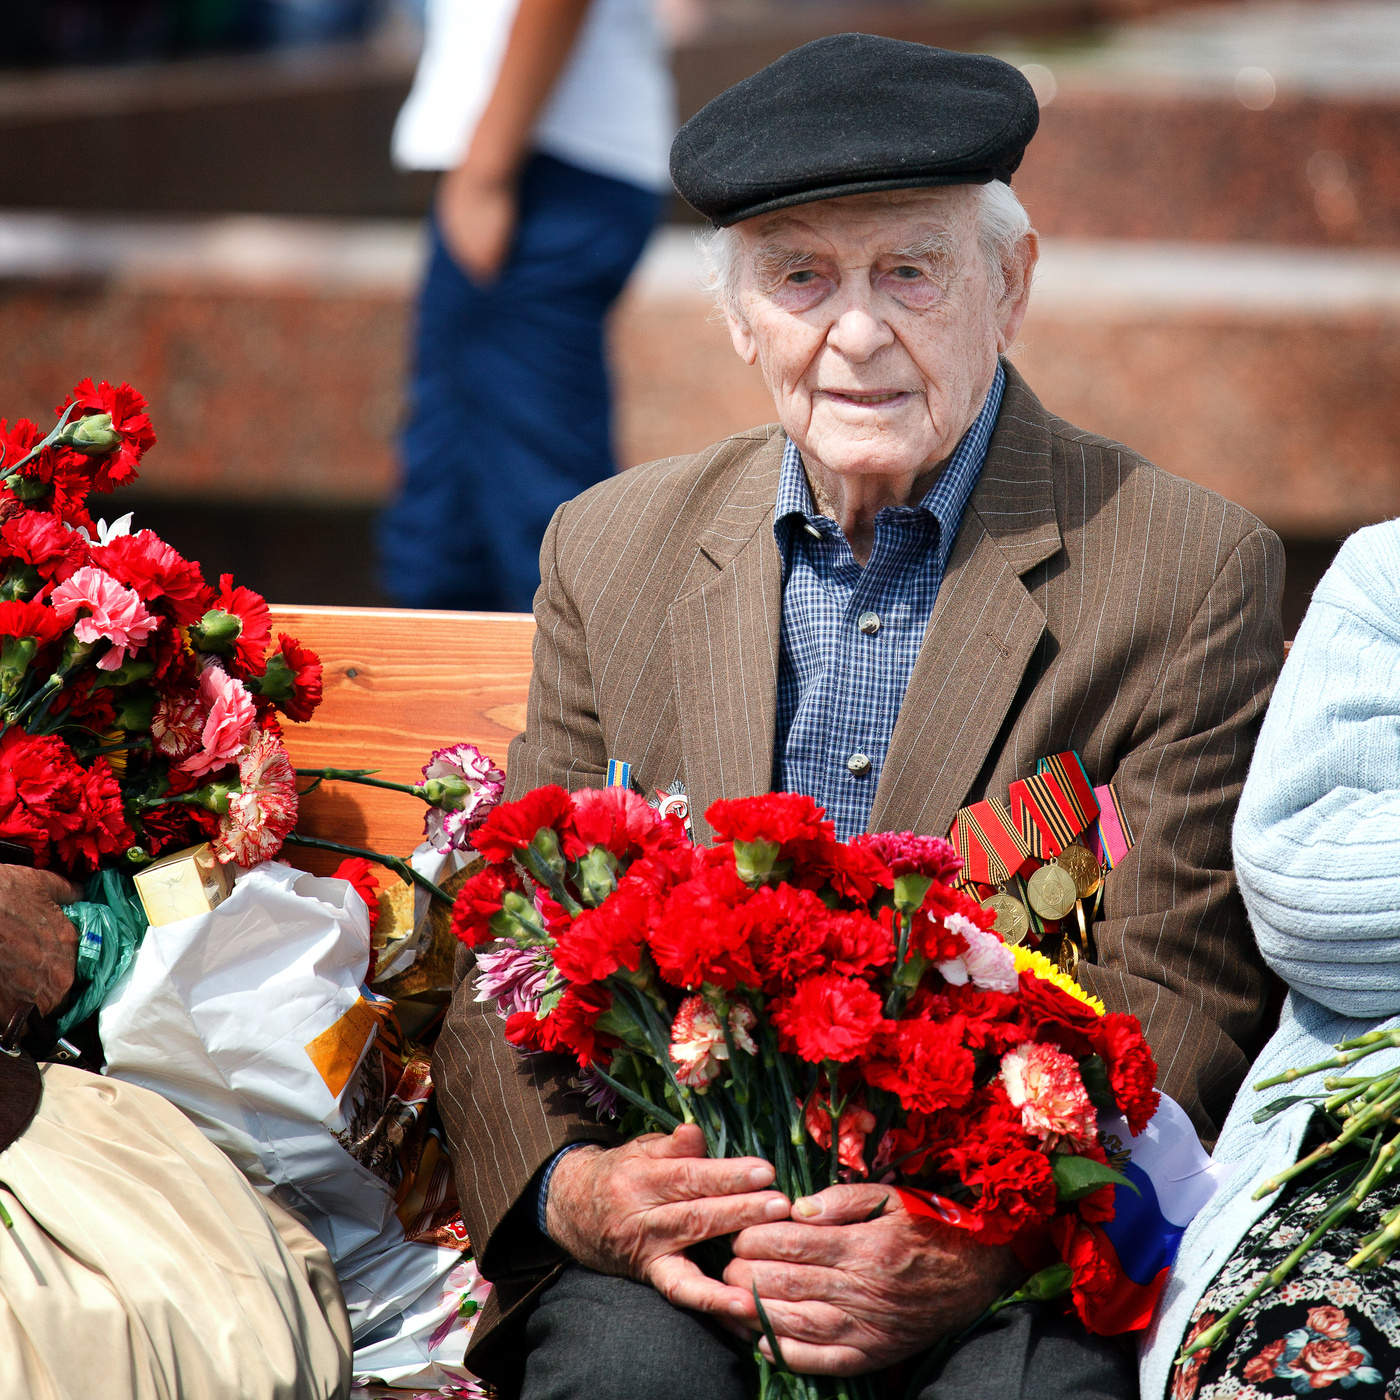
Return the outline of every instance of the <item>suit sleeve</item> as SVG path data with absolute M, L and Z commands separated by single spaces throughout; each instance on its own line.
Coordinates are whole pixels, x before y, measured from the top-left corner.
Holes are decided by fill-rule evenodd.
M 1119 761 L 1114 781 L 1125 810 L 1136 827 L 1136 845 L 1106 881 L 1103 914 L 1094 929 L 1096 962 L 1081 966 L 1080 978 L 1112 1008 L 1137 1014 L 1159 1063 L 1159 1086 L 1188 1109 L 1204 1141 L 1212 1143 L 1276 1006 L 1271 982 L 1259 957 L 1231 868 L 1231 826 L 1256 737 L 1283 655 L 1280 597 L 1283 572 L 1282 547 L 1273 532 L 1257 527 L 1241 539 L 1217 572 L 1135 726 L 1134 745 Z

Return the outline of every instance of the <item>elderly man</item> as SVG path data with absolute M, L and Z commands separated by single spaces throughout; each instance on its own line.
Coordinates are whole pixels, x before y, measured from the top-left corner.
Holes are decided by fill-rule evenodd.
M 558 511 L 542 550 L 534 674 L 526 729 L 508 755 L 512 795 L 546 782 L 600 786 L 609 759 L 625 759 L 644 793 L 684 786 L 700 838 L 711 801 L 777 788 L 812 793 L 845 837 L 867 828 L 945 833 L 957 809 L 1031 773 L 1039 756 L 1077 749 L 1095 784 L 1112 780 L 1139 834 L 1136 848 L 1111 875 L 1085 986 L 1142 1019 L 1170 1090 L 1209 1136 L 1230 1100 L 1261 1025 L 1264 986 L 1229 872 L 1229 819 L 1281 652 L 1279 541 L 1243 510 L 1049 414 L 1003 358 L 1026 313 L 1038 241 L 1008 183 L 1038 122 L 1034 95 L 1016 70 L 994 59 L 844 34 L 802 47 L 713 100 L 676 137 L 671 170 L 680 193 L 713 223 L 719 297 L 736 351 L 765 377 L 779 421 L 692 455 L 635 468 Z M 887 1191 L 848 1184 L 790 1204 L 770 1189 L 772 1170 L 756 1160 L 706 1160 L 695 1129 L 618 1144 L 569 1099 L 566 1077 L 519 1058 L 462 983 L 439 1047 L 439 1081 L 469 1226 L 497 1292 L 471 1356 L 484 1375 L 529 1395 L 742 1395 L 730 1332 L 754 1339 L 759 1294 L 788 1364 L 801 1372 L 856 1375 L 910 1362 L 971 1323 L 1016 1274 L 1015 1261 L 894 1208 L 870 1218 Z M 1050 1308 L 1014 1307 L 963 1341 L 927 1376 L 923 1396 L 1134 1394 L 1129 1345 L 1083 1335 Z M 684 1250 L 710 1236 L 732 1236 L 734 1259 L 720 1281 L 703 1276 Z

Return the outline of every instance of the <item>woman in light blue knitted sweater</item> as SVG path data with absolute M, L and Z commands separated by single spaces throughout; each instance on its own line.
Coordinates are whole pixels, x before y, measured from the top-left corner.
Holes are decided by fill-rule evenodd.
M 1142 1358 L 1143 1400 L 1161 1400 L 1201 1296 L 1274 1200 L 1251 1201 L 1256 1185 L 1297 1159 L 1312 1116 L 1311 1106 L 1299 1103 L 1263 1124 L 1252 1121 L 1255 1110 L 1283 1094 L 1319 1087 L 1320 1073 L 1287 1090 L 1254 1091 L 1258 1079 L 1325 1059 L 1336 1042 L 1373 1028 L 1400 1025 L 1400 519 L 1364 529 L 1347 541 L 1319 585 L 1283 671 L 1260 734 L 1234 827 L 1236 870 L 1261 952 L 1289 987 L 1279 1027 L 1248 1075 L 1219 1139 L 1215 1160 L 1233 1164 L 1233 1173 L 1189 1228 Z M 1400 1268 L 1344 1279 L 1339 1292 L 1306 1258 L 1295 1274 L 1297 1299 L 1326 1310 L 1315 1315 L 1342 1336 L 1332 1292 L 1349 1304 L 1363 1290 L 1382 1331 L 1400 1343 Z M 1347 1379 L 1322 1380 L 1328 1392 L 1364 1400 L 1400 1394 L 1393 1375 L 1371 1377 L 1363 1366 Z M 1197 1379 L 1188 1368 L 1171 1387 L 1176 1400 L 1195 1396 Z M 1364 1062 L 1368 1073 L 1394 1066 L 1400 1051 L 1386 1050 Z M 1278 1343 L 1268 1357 L 1254 1360 L 1244 1378 L 1256 1381 L 1272 1368 Z M 1306 1378 L 1285 1388 L 1294 1393 L 1324 1394 Z M 1280 1393 L 1271 1384 L 1254 1393 Z

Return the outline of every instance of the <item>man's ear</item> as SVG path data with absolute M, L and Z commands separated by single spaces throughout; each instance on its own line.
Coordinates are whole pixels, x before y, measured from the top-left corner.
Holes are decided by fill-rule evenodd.
M 1015 340 L 1027 311 L 1034 270 L 1038 261 L 1038 234 L 1032 228 L 1019 240 L 1004 271 L 1006 290 L 997 308 L 998 335 L 997 346 L 999 353 L 1004 353 Z
M 726 307 L 724 314 L 731 338 L 731 342 L 736 352 L 745 363 L 751 366 L 755 364 L 757 359 L 757 344 L 748 320 L 732 305 Z

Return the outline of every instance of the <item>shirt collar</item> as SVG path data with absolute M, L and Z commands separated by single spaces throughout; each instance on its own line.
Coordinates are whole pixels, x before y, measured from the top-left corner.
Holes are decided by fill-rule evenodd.
M 987 449 L 1003 397 L 1006 380 L 1005 371 L 998 362 L 993 383 L 979 413 L 958 444 L 943 471 L 914 509 L 928 512 L 938 524 L 938 550 L 944 564 L 985 461 Z M 774 517 L 774 533 L 786 570 L 793 531 L 809 525 L 809 533 L 819 533 L 819 522 L 828 520 L 817 509 L 808 484 L 799 448 L 789 439 L 785 440 Z

